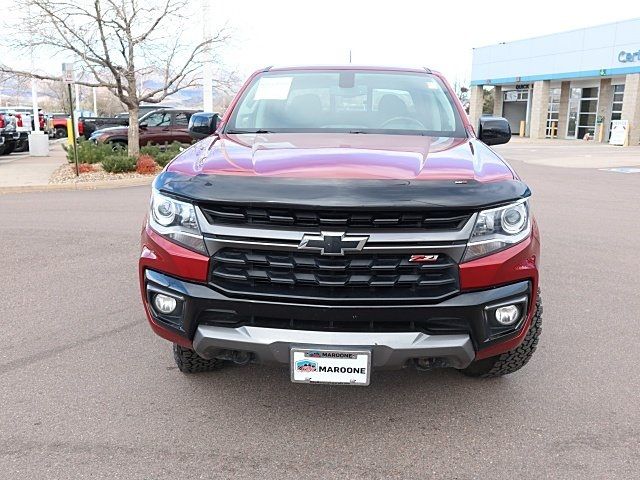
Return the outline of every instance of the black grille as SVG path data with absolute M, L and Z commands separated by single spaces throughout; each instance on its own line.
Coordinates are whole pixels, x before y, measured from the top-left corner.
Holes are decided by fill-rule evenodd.
M 324 319 L 307 320 L 292 318 L 278 318 L 265 316 L 243 315 L 236 315 L 227 311 L 205 310 L 199 314 L 198 324 L 204 324 L 224 327 L 235 328 L 247 326 L 316 331 L 351 332 L 422 332 L 432 334 L 445 334 L 464 333 L 468 332 L 468 319 L 456 317 L 435 317 L 417 321 L 398 319 L 372 320 L 360 319 L 336 320 L 328 318 Z
M 311 227 L 341 227 L 364 228 L 419 228 L 429 230 L 456 230 L 462 228 L 473 212 L 449 210 L 417 211 L 378 211 L 344 210 L 313 210 L 264 208 L 241 206 L 203 205 L 202 210 L 209 223 L 216 224 L 256 225 Z
M 329 257 L 295 251 L 289 252 L 225 248 L 219 251 L 211 259 L 211 283 L 228 291 L 251 295 L 344 299 L 350 300 L 368 298 L 373 300 L 396 299 L 425 300 L 440 300 L 459 291 L 458 266 L 447 255 L 439 255 L 436 261 L 428 263 L 409 262 L 410 254 L 363 254 Z

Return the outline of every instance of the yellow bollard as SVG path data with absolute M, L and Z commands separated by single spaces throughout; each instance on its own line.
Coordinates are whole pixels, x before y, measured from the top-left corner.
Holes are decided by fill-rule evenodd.
M 603 142 L 604 132 L 604 123 L 600 123 L 599 125 L 598 138 L 598 142 L 601 143 Z
M 524 120 L 520 122 L 520 126 L 519 135 L 520 137 L 524 137 L 525 135 L 525 126 L 526 122 Z
M 68 131 L 67 140 L 67 144 L 71 147 L 73 147 L 75 141 L 74 136 L 71 132 L 73 132 L 72 125 L 72 120 L 71 118 L 67 118 L 67 133 Z

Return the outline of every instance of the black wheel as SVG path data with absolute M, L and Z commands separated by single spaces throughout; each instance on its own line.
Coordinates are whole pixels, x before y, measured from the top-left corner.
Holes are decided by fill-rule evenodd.
M 5 144 L 2 152 L 0 153 L 3 155 L 8 155 L 14 151 L 15 147 L 15 143 L 11 143 L 9 144 Z
M 122 152 L 127 150 L 127 143 L 123 141 L 113 141 L 109 143 L 113 152 Z
M 212 371 L 218 369 L 223 365 L 224 361 L 217 359 L 205 359 L 201 357 L 194 351 L 176 344 L 173 344 L 173 353 L 175 362 L 181 372 L 190 374 L 191 373 L 196 373 Z
M 476 361 L 471 364 L 465 369 L 461 370 L 463 374 L 473 377 L 489 378 L 501 376 L 512 373 L 520 369 L 528 363 L 536 349 L 542 328 L 542 316 L 543 310 L 541 297 L 538 293 L 534 315 L 531 324 L 523 342 L 515 349 L 496 356 Z
M 55 135 L 54 135 L 56 139 L 62 138 L 66 138 L 67 136 L 67 129 L 63 127 L 57 127 L 55 130 Z
M 29 151 L 29 144 L 28 140 L 23 140 L 18 143 L 15 148 L 14 152 L 18 153 L 21 152 L 25 152 Z
M 3 155 L 4 153 L 5 146 L 4 145 L 0 145 L 0 155 Z

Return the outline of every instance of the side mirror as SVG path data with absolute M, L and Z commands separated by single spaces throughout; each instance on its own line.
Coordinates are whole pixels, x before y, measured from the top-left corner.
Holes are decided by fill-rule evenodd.
M 215 113 L 212 117 L 211 122 L 211 131 L 213 134 L 217 130 L 218 126 L 220 123 L 220 118 L 219 114 Z
M 140 123 L 139 126 L 140 129 L 144 129 L 143 130 L 148 128 L 148 124 L 146 122 L 144 123 Z
M 504 117 L 484 116 L 479 119 L 478 138 L 487 145 L 495 145 L 504 144 L 510 141 L 511 137 L 511 130 L 509 122 Z
M 205 112 L 199 112 L 192 115 L 189 121 L 188 132 L 192 138 L 199 140 L 213 134 L 216 130 L 220 121 L 220 117 L 217 113 Z

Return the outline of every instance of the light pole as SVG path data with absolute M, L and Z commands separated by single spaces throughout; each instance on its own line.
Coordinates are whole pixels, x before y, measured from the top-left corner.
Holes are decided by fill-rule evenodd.
M 213 79 L 210 60 L 211 60 L 211 49 L 210 44 L 206 46 L 205 53 L 205 60 L 203 64 L 203 110 L 206 112 L 213 112 L 213 94 L 212 87 Z M 209 14 L 209 0 L 202 0 L 203 34 L 203 38 L 206 40 L 211 40 L 211 32 Z
M 31 82 L 32 110 L 32 130 L 29 134 L 28 139 L 30 155 L 40 157 L 49 156 L 49 147 L 48 136 L 40 131 L 40 120 L 38 104 L 37 81 L 36 79 L 32 77 Z M 34 59 L 33 46 L 31 46 L 30 53 L 30 64 L 32 74 L 35 70 L 35 64 Z
M 36 133 L 40 131 L 39 120 L 38 104 L 37 97 L 37 88 L 36 79 L 32 77 L 31 80 L 32 109 L 33 113 L 33 122 L 32 131 Z M 35 70 L 34 64 L 34 60 L 33 45 L 30 48 L 30 61 L 31 73 Z M 29 7 L 29 16 L 30 14 L 30 5 Z
M 36 79 L 32 77 L 31 82 L 32 105 L 33 115 L 33 124 L 32 129 L 33 133 L 40 133 L 40 127 L 38 105 L 37 94 L 37 90 Z

